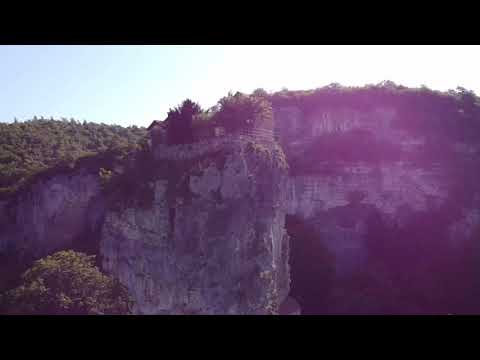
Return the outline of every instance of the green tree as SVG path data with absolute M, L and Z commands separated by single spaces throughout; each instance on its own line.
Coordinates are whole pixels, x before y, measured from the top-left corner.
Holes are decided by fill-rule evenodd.
M 147 137 L 145 128 L 131 127 L 124 128 L 119 126 L 92 123 L 64 122 L 46 118 L 21 122 L 0 123 L 0 196 L 13 192 L 33 176 L 42 171 L 64 164 L 74 164 L 78 159 L 92 156 L 96 154 L 114 151 L 125 153 L 135 149 Z
M 261 123 L 267 127 L 273 125 L 273 114 L 271 105 L 269 101 L 261 97 L 254 96 L 250 96 L 237 92 L 234 96 L 230 92 L 227 97 L 222 98 L 219 102 L 219 109 L 214 118 L 218 124 L 224 126 L 228 132 L 234 132 L 241 129 L 247 129 L 252 127 Z
M 269 96 L 267 91 L 262 88 L 258 88 L 254 90 L 252 94 L 253 96 L 267 99 L 268 97 Z
M 167 136 L 169 144 L 185 144 L 193 142 L 193 130 L 192 123 L 194 117 L 202 112 L 201 106 L 187 98 L 180 106 L 169 110 L 167 120 L 168 121 Z
M 127 291 L 118 281 L 101 273 L 94 264 L 95 256 L 91 256 L 70 250 L 68 251 L 61 251 L 36 261 L 31 268 L 22 275 L 22 284 L 16 288 L 5 293 L 3 297 L 3 306 L 8 314 L 25 314 L 82 315 L 111 314 L 128 314 L 131 304 Z
M 199 104 L 196 103 L 189 99 L 186 99 L 182 104 L 180 108 L 180 112 L 183 116 L 188 117 L 193 117 L 193 116 L 202 112 L 202 109 Z

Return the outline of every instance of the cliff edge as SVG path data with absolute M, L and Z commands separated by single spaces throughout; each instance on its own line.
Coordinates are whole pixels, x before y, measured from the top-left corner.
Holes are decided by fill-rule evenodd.
M 170 153 L 148 160 L 136 162 L 137 166 L 124 174 L 124 180 L 129 176 L 137 179 L 136 189 L 141 194 L 132 194 L 130 202 L 117 182 L 111 195 L 101 236 L 100 250 L 104 270 L 118 278 L 129 289 L 135 300 L 134 312 L 138 314 L 258 314 L 275 313 L 289 291 L 288 238 L 284 226 L 287 204 L 288 168 L 280 148 L 267 146 L 247 141 L 226 141 L 221 145 L 195 144 L 170 147 Z

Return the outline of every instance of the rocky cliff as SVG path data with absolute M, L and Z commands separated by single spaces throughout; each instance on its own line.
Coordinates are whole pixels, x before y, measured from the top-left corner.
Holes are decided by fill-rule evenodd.
M 10 200 L 0 202 L 0 253 L 25 253 L 37 258 L 56 250 L 84 245 L 99 252 L 104 270 L 119 278 L 129 289 L 135 300 L 135 314 L 259 314 L 275 312 L 290 293 L 307 313 L 419 313 L 480 312 L 476 299 L 480 288 L 476 272 L 480 259 L 474 236 L 480 222 L 480 188 L 476 182 L 480 165 L 478 134 L 452 121 L 437 122 L 437 117 L 456 118 L 455 113 L 377 102 L 366 108 L 355 106 L 355 101 L 312 105 L 273 102 L 276 141 L 263 131 L 257 139 L 255 133 L 211 139 L 188 145 L 159 147 L 152 153 L 133 160 L 102 189 L 97 168 L 79 168 L 39 179 Z
M 0 246 L 2 251 L 21 253 L 36 258 L 44 256 L 58 250 L 72 247 L 79 236 L 85 234 L 91 227 L 98 226 L 101 214 L 95 211 L 94 203 L 98 205 L 100 190 L 98 175 L 81 171 L 74 174 L 62 174 L 36 182 L 27 190 L 20 193 L 15 198 L 8 201 L 3 201 L 0 221 L 2 228 L 0 235 Z
M 441 273 L 459 271 L 454 262 L 470 262 L 463 251 L 471 246 L 469 242 L 475 228 L 480 196 L 479 188 L 472 183 L 480 166 L 478 144 L 458 139 L 454 134 L 444 135 L 440 129 L 409 127 L 417 113 L 407 115 L 396 107 L 374 106 L 367 110 L 359 110 L 346 105 L 334 107 L 319 106 L 308 111 L 299 106 L 276 106 L 275 111 L 276 133 L 291 166 L 288 214 L 311 226 L 325 249 L 333 258 L 335 290 L 343 291 L 343 298 L 331 298 L 317 313 L 347 313 L 398 312 L 399 308 L 361 305 L 363 295 L 358 291 L 345 292 L 344 283 L 360 282 L 355 278 L 372 264 L 383 263 L 376 271 L 390 276 L 394 273 L 409 274 L 411 284 L 425 276 L 432 279 L 423 279 L 416 296 L 434 282 L 440 282 L 421 265 L 441 268 Z M 409 308 L 405 311 L 420 312 L 441 311 L 429 306 L 425 308 Z M 391 257 L 396 255 L 400 258 L 404 255 L 404 263 L 394 263 Z M 433 119 L 423 118 L 425 124 Z M 393 287 L 401 286 L 395 281 Z M 397 237 L 402 244 L 395 243 Z
M 148 167 L 149 174 L 143 174 L 140 180 L 146 182 L 143 196 L 149 200 L 141 205 L 137 202 L 126 203 L 121 192 L 116 200 L 114 195 L 102 230 L 100 251 L 103 258 L 103 268 L 127 286 L 135 299 L 135 313 L 144 314 L 263 314 L 276 311 L 289 292 L 288 238 L 284 226 L 287 203 L 287 168 L 281 149 L 273 149 L 251 142 L 233 142 L 223 140 L 222 146 L 201 144 L 177 146 L 172 153 L 160 152 Z
M 288 168 L 282 150 L 273 142 L 261 144 L 246 136 L 233 136 L 202 143 L 168 148 L 153 159 L 148 152 L 145 157 L 125 159 L 122 163 L 127 169 L 118 169 L 114 162 L 97 159 L 73 168 L 51 171 L 38 177 L 12 197 L 0 202 L 0 251 L 4 273 L 22 270 L 14 265 L 30 261 L 59 250 L 72 248 L 100 253 L 103 270 L 119 278 L 129 289 L 135 301 L 134 312 L 140 314 L 254 314 L 275 313 L 289 292 L 288 238 L 284 225 L 287 204 Z M 107 187 L 101 185 L 98 169 L 102 166 L 117 170 L 115 180 Z M 2 287 L 7 286 L 11 278 L 3 278 Z

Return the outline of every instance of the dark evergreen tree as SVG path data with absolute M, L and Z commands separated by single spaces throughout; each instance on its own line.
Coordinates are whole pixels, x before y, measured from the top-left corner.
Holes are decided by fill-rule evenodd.
M 170 145 L 181 144 L 185 144 L 193 142 L 193 129 L 192 125 L 194 116 L 199 115 L 202 111 L 201 107 L 196 103 L 187 98 L 180 106 L 169 110 L 167 118 L 168 123 L 167 130 L 167 140 Z

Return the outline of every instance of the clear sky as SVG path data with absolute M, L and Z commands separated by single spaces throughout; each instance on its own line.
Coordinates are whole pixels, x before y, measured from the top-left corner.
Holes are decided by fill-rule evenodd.
M 206 107 L 212 106 L 229 91 L 249 92 L 261 87 L 271 92 L 285 87 L 292 90 L 316 88 L 334 82 L 344 85 L 361 85 L 388 80 L 407 86 L 426 85 L 433 89 L 444 90 L 461 86 L 480 94 L 480 46 L 259 46 L 21 46 L 0 46 L 0 121 L 25 120 L 34 116 L 75 118 L 81 120 L 128 125 L 146 126 L 154 119 L 165 119 L 167 110 L 188 97 Z

